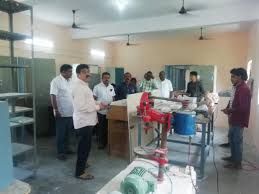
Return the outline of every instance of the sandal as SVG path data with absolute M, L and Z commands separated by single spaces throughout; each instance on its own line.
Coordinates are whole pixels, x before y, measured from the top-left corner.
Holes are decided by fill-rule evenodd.
M 76 178 L 84 180 L 90 180 L 94 179 L 94 176 L 89 173 L 85 172 L 81 175 L 80 176 L 76 176 Z

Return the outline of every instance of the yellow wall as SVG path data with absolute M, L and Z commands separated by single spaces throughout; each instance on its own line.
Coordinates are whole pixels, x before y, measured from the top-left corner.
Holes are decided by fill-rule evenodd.
M 214 40 L 200 41 L 194 38 L 188 38 L 184 37 L 178 38 L 167 38 L 155 40 L 150 40 L 142 41 L 140 45 L 137 46 L 127 47 L 122 43 L 114 44 L 114 53 L 113 64 L 124 67 L 126 71 L 130 72 L 139 80 L 143 78 L 144 73 L 151 69 L 157 78 L 158 76 L 158 72 L 164 69 L 164 65 L 169 64 L 197 64 L 202 65 L 211 64 L 217 66 L 217 84 L 216 90 L 219 91 L 231 88 L 229 71 L 235 67 L 246 66 L 247 60 L 248 37 L 248 33 L 244 32 L 229 33 L 214 35 Z M 225 116 L 220 113 L 220 110 L 217 117 L 216 125 L 219 127 L 227 127 L 227 121 Z M 219 109 L 224 107 L 228 102 L 228 98 L 220 98 Z

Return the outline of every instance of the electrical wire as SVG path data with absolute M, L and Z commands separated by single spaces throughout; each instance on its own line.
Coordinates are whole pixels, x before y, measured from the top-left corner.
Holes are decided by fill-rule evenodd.
M 165 174 L 168 178 L 170 182 L 171 186 L 171 194 L 173 194 L 173 182 L 171 178 L 166 171 L 166 169 L 164 173 L 165 173 Z
M 215 136 L 214 131 L 213 129 L 212 145 L 213 151 L 213 164 L 216 171 L 216 180 L 217 194 L 220 194 L 219 179 L 219 174 L 218 169 L 216 165 L 215 157 L 215 153 L 214 138 L 214 134 Z M 214 122 L 216 121 L 218 116 L 219 110 L 217 106 L 216 107 L 216 116 L 214 118 Z M 213 122 L 212 125 L 214 124 Z
M 217 193 L 220 194 L 219 183 L 219 173 L 216 165 L 215 158 L 215 152 L 214 141 L 214 137 L 212 140 L 213 155 L 213 162 L 216 172 L 216 181 L 217 189 Z
M 170 182 L 170 192 L 171 190 L 170 194 L 173 194 L 173 182 L 170 176 L 168 175 L 167 170 L 163 169 L 165 175 L 166 175 Z M 156 177 L 154 172 L 150 171 L 150 170 L 154 169 L 158 169 L 158 167 L 154 168 L 152 168 L 148 169 L 148 172 L 155 177 Z

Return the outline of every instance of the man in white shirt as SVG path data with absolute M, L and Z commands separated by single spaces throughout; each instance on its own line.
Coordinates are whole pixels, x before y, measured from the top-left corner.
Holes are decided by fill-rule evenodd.
M 72 99 L 74 111 L 73 116 L 74 127 L 76 131 L 80 138 L 78 145 L 77 156 L 76 168 L 75 177 L 80 179 L 87 180 L 92 179 L 95 177 L 89 173 L 85 171 L 87 161 L 91 148 L 92 131 L 94 127 L 97 123 L 97 111 L 107 108 L 107 105 L 102 104 L 104 103 L 97 104 L 94 99 L 92 90 L 90 89 L 88 84 L 90 76 L 89 66 L 85 64 L 81 64 L 77 66 L 76 71 L 78 79 L 76 79 L 72 86 Z
M 173 89 L 171 81 L 165 78 L 165 73 L 166 72 L 162 71 L 159 74 L 159 78 L 161 79 L 157 81 L 158 88 L 160 92 L 161 96 L 161 97 L 168 98 L 172 98 L 173 94 Z
M 95 86 L 93 90 L 93 94 L 96 101 L 97 99 L 97 101 L 107 105 L 110 105 L 113 100 L 114 100 L 115 94 L 114 88 L 110 83 L 110 75 L 108 72 L 104 72 L 102 75 L 102 82 Z M 97 129 L 98 143 L 98 149 L 103 149 L 106 147 L 108 139 L 108 122 L 106 118 L 106 116 L 108 109 L 102 109 L 104 110 L 99 110 L 97 114 L 98 114 L 98 121 L 99 121 Z
M 50 88 L 50 93 L 51 101 L 56 122 L 56 137 L 57 147 L 58 159 L 63 160 L 67 159 L 66 158 L 66 154 L 70 154 L 73 153 L 69 148 L 69 137 L 70 133 L 73 128 L 73 119 L 72 121 L 73 109 L 71 91 L 71 82 L 72 70 L 72 66 L 67 64 L 65 64 L 60 67 L 60 75 L 55 78 L 51 81 Z

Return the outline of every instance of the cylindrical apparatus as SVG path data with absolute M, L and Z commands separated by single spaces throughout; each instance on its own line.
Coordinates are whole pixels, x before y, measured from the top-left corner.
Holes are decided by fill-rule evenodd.
M 196 114 L 195 112 L 191 112 L 183 111 L 181 112 L 176 112 L 174 115 L 173 120 L 174 132 L 177 134 L 187 136 L 195 135 L 195 128 L 196 118 Z

